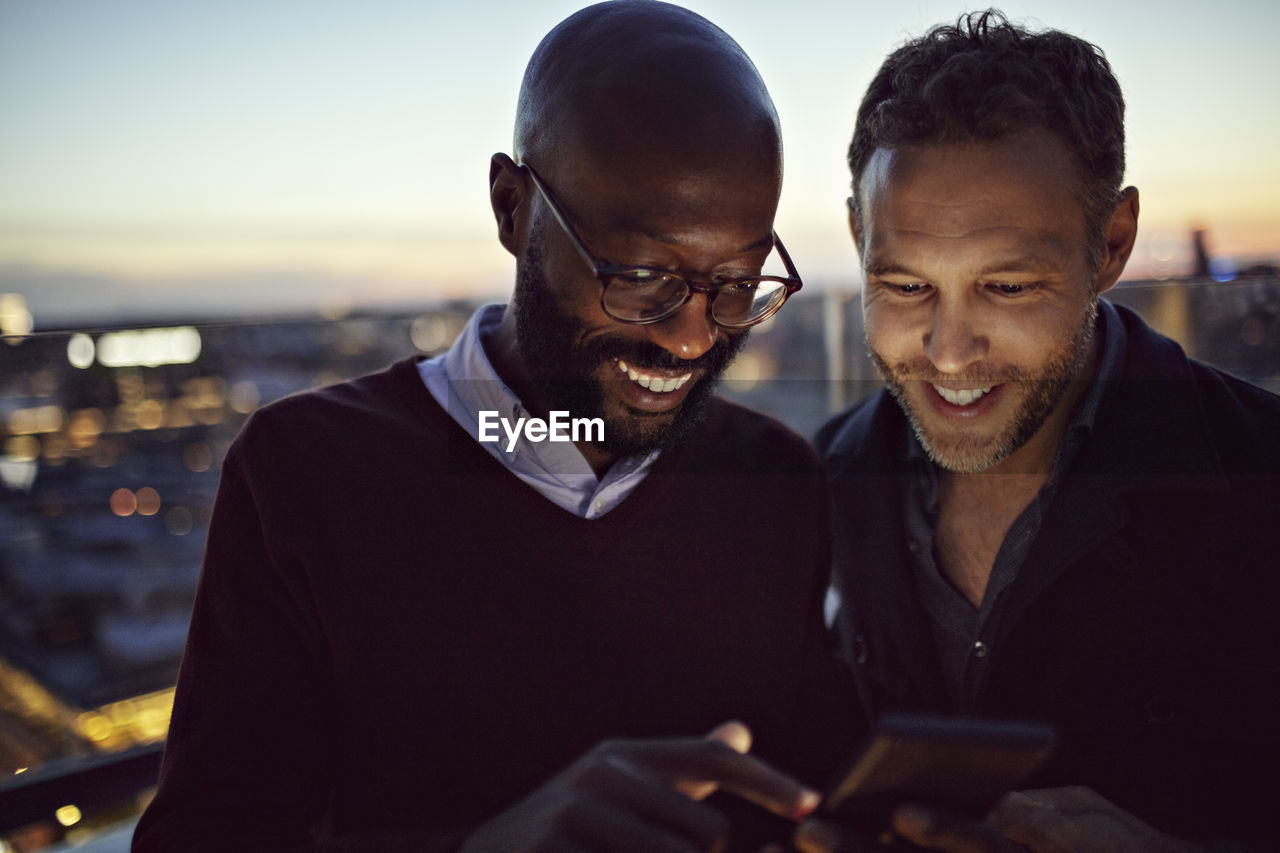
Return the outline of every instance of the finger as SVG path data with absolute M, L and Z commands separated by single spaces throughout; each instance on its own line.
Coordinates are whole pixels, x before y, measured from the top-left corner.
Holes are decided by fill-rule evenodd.
M 1035 849 L 1053 849 L 1062 845 L 1064 828 L 1063 813 L 1059 810 L 1061 806 L 1072 805 L 1066 789 L 1045 789 L 1025 792 L 1011 792 L 1005 795 L 992 811 L 991 819 L 1006 837 Z M 1071 808 L 1070 813 L 1078 817 L 1083 811 L 1078 808 Z
M 699 833 L 700 837 L 696 843 L 661 826 L 653 824 L 627 809 L 619 809 L 595 800 L 585 800 L 575 805 L 573 810 L 565 816 L 564 826 L 575 841 L 581 842 L 589 850 L 606 850 L 616 853 L 696 853 L 716 848 L 721 842 L 712 834 Z
M 726 818 L 713 808 L 697 803 L 668 786 L 665 781 L 653 776 L 636 773 L 634 767 L 620 767 L 607 760 L 595 766 L 578 780 L 579 786 L 593 793 L 592 799 L 632 816 L 636 820 L 686 840 L 699 850 L 714 849 L 727 837 L 729 827 Z
M 753 738 L 748 727 L 739 721 L 729 721 L 718 726 L 706 735 L 706 739 L 723 743 L 741 755 L 749 752 Z M 676 781 L 674 786 L 688 797 L 697 800 L 703 800 L 715 792 L 719 786 L 715 781 L 700 782 L 694 781 Z
M 1045 811 L 1051 808 L 1050 804 L 1032 795 L 1032 792 L 1015 792 L 1008 792 L 997 804 L 990 814 L 990 819 L 1006 833 L 1012 828 L 1038 823 L 1043 819 Z
M 715 782 L 723 789 L 759 805 L 777 815 L 795 820 L 810 814 L 820 801 L 820 795 L 753 756 L 740 754 L 715 739 L 633 742 L 623 754 L 626 761 L 649 768 L 672 785 L 691 782 Z
M 894 831 L 907 840 L 927 849 L 945 850 L 951 853 L 1010 853 L 1027 849 L 1006 839 L 998 829 L 990 824 L 911 804 L 898 807 L 892 815 L 891 824 Z
M 730 753 L 725 753 L 719 761 L 716 776 L 721 789 L 754 803 L 777 815 L 794 821 L 806 817 L 816 809 L 822 798 L 818 792 L 808 788 L 753 756 Z
M 738 753 L 745 754 L 749 752 L 752 744 L 752 734 L 749 728 L 739 721 L 734 720 L 721 724 L 706 735 L 707 739 L 716 740 L 725 744 Z
M 891 838 L 878 844 L 869 837 L 855 834 L 852 830 L 818 819 L 811 818 L 801 823 L 797 828 L 793 838 L 793 844 L 800 853 L 883 853 L 883 845 L 892 842 Z

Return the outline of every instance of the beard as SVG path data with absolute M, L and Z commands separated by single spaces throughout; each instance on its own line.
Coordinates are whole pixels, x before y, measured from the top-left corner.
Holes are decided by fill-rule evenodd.
M 891 394 L 903 410 L 917 438 L 931 460 L 942 469 L 957 473 L 976 473 L 989 470 L 1023 446 L 1037 433 L 1057 407 L 1086 360 L 1095 330 L 1097 300 L 1096 295 L 1087 306 L 1083 323 L 1037 372 L 1012 366 L 996 373 L 942 374 L 925 358 L 890 365 L 868 345 L 868 349 Z M 1008 384 L 1021 393 L 1021 401 L 1013 415 L 994 437 L 979 435 L 962 427 L 930 432 L 912 402 L 907 381 L 928 382 L 954 381 L 981 386 Z
M 695 360 L 680 359 L 653 342 L 604 333 L 587 339 L 588 327 L 581 319 L 562 311 L 550 291 L 544 271 L 541 221 L 534 224 L 524 254 L 517 262 L 515 312 L 518 348 L 531 378 L 532 388 L 549 410 L 565 410 L 575 418 L 601 418 L 604 424 L 603 439 L 591 443 L 600 450 L 618 457 L 642 455 L 680 443 L 701 421 L 715 383 L 747 340 L 746 332 L 718 339 L 713 346 Z M 674 410 L 660 413 L 646 412 L 625 405 L 623 413 L 610 413 L 606 406 L 606 385 L 599 377 L 600 367 L 618 358 L 639 370 L 704 371 Z M 619 373 L 619 381 L 629 381 Z

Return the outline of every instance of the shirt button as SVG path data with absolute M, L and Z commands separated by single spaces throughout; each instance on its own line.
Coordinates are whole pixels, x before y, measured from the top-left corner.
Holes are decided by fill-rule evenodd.
M 920 542 L 916 539 L 909 539 L 908 546 L 909 551 L 913 554 L 917 554 L 920 552 L 921 548 Z
M 598 497 L 594 504 L 594 509 L 597 514 L 603 512 L 606 504 L 604 497 Z
M 865 665 L 869 657 L 869 653 L 868 646 L 863 636 L 859 635 L 854 639 L 854 653 L 856 664 Z
M 979 640 L 974 643 L 972 648 L 974 657 L 983 658 L 988 654 L 989 650 L 987 645 L 983 641 Z

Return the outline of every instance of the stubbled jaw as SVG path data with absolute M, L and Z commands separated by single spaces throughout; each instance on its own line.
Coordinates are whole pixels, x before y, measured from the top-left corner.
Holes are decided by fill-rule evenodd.
M 663 376 L 650 373 L 632 367 L 620 359 L 614 359 L 620 371 L 639 386 L 651 392 L 666 393 L 681 389 L 690 379 L 693 373 L 688 373 L 678 376 Z
M 932 384 L 933 389 L 947 402 L 959 406 L 966 406 L 971 405 L 991 391 L 994 386 L 979 388 L 952 390 L 936 384 Z

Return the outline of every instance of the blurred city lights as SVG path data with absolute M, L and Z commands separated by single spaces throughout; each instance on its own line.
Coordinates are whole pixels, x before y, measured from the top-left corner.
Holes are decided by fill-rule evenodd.
M 13 410 L 8 419 L 8 428 L 10 433 L 17 435 L 25 435 L 56 432 L 62 428 L 65 412 L 61 407 L 54 405 Z
M 230 407 L 239 414 L 249 414 L 259 406 L 260 400 L 260 392 L 256 384 L 246 379 L 235 383 L 230 389 L 229 400 Z
M 110 703 L 95 710 L 84 711 L 75 718 L 74 725 L 77 732 L 92 742 L 98 749 L 112 751 L 132 746 L 160 742 L 166 735 L 173 705 L 174 687 Z
M 183 461 L 187 469 L 195 473 L 202 473 L 208 470 L 212 465 L 212 451 L 206 442 L 193 442 L 185 447 L 183 453 Z
M 159 512 L 161 505 L 161 500 L 157 491 L 151 487 L 143 487 L 135 493 L 138 514 L 145 516 L 154 516 Z
M 1232 281 L 1237 277 L 1237 271 L 1235 265 L 1230 258 L 1217 257 L 1209 259 L 1209 269 L 1211 277 L 1216 281 L 1220 283 L 1224 283 Z
M 198 330 L 190 326 L 104 333 L 97 342 L 97 357 L 100 364 L 107 367 L 153 367 L 166 364 L 183 364 L 195 362 L 201 351 L 201 339 Z
M 9 438 L 5 444 L 5 456 L 8 460 L 16 462 L 29 462 L 38 459 L 40 452 L 40 442 L 31 435 L 21 435 Z
M 134 419 L 138 426 L 145 430 L 152 430 L 161 427 L 165 421 L 165 408 L 162 402 L 152 399 L 139 401 L 134 413 Z
M 190 511 L 186 507 L 174 506 L 166 512 L 164 518 L 166 527 L 171 534 L 177 536 L 184 536 L 191 532 L 194 526 L 194 519 Z
M 78 410 L 71 414 L 67 427 L 67 438 L 72 448 L 77 449 L 84 449 L 92 446 L 106 427 L 106 417 L 97 407 Z
M 20 294 L 14 293 L 0 294 L 0 334 L 5 335 L 21 336 L 30 333 L 33 327 L 33 319 L 24 297 Z
M 114 728 L 110 720 L 102 714 L 95 712 L 86 712 L 77 717 L 76 727 L 81 734 L 95 742 L 101 742 L 110 738 Z
M 435 314 L 425 314 L 413 320 L 410 329 L 411 342 L 419 350 L 426 353 L 433 353 L 441 349 L 449 343 L 449 329 L 443 318 Z
M 69 827 L 78 823 L 82 818 L 82 814 L 79 808 L 73 804 L 69 804 L 56 809 L 55 816 L 58 823 L 65 827 Z
M 131 515 L 138 510 L 138 503 L 137 498 L 131 490 L 126 488 L 119 488 L 112 493 L 109 501 L 112 512 L 117 516 L 126 517 Z
M 67 356 L 70 364 L 79 369 L 86 369 L 92 366 L 96 354 L 96 350 L 93 340 L 88 334 L 76 333 L 69 338 L 67 348 Z

